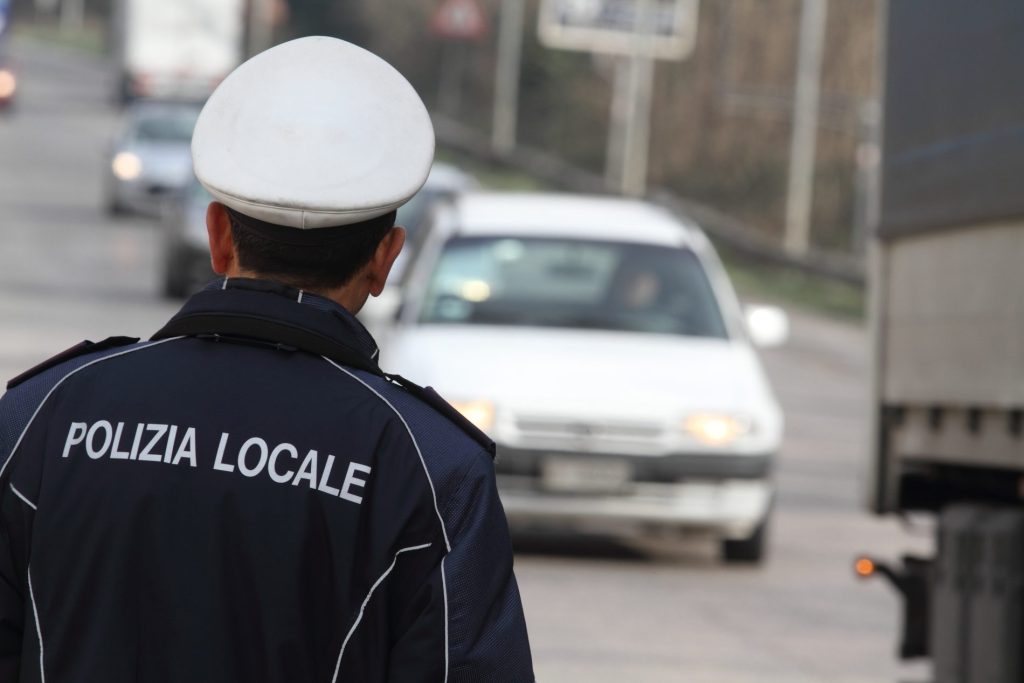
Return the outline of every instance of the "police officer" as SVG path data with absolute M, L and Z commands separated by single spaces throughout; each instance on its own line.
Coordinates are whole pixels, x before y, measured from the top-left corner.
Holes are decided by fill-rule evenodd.
M 394 212 L 422 186 L 433 158 L 433 132 L 426 109 L 406 80 L 379 57 L 343 41 L 315 36 L 280 45 L 239 66 L 215 91 L 198 120 L 192 146 L 196 176 L 214 197 L 207 218 L 214 271 L 224 276 L 196 296 L 150 341 L 116 338 L 80 345 L 11 381 L 0 408 L 0 681 L 515 682 L 534 680 L 506 522 L 493 480 L 493 444 L 429 390 L 380 371 L 375 343 L 354 316 L 369 296 L 379 294 L 404 240 Z

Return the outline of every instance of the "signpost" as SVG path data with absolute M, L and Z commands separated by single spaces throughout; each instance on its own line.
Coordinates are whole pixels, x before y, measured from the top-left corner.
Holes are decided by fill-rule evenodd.
M 606 167 L 606 181 L 609 187 L 628 195 L 641 196 L 646 192 L 654 66 L 654 59 L 683 60 L 691 54 L 696 44 L 699 0 L 541 0 L 538 27 L 539 38 L 546 47 L 613 55 L 620 58 L 616 71 Z
M 452 116 L 460 109 L 461 86 L 465 69 L 465 56 L 464 43 L 479 42 L 489 34 L 489 24 L 485 13 L 478 0 L 443 0 L 434 13 L 430 22 L 430 29 L 433 34 L 446 41 L 443 57 L 442 72 L 439 82 L 438 102 L 441 109 Z
M 525 7 L 525 0 L 502 0 L 495 77 L 495 86 L 492 129 L 492 150 L 499 156 L 508 154 L 515 148 L 517 131 L 519 88 Z
M 698 0 L 542 0 L 539 21 L 539 36 L 542 44 L 553 48 L 628 56 L 639 54 L 651 58 L 671 60 L 683 60 L 692 52 L 696 39 Z

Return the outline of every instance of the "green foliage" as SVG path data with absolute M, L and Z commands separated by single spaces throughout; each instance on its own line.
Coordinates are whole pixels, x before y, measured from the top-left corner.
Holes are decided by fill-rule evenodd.
M 839 318 L 854 320 L 863 320 L 866 310 L 865 288 L 792 268 L 756 262 L 720 248 L 722 259 L 733 283 L 741 297 L 759 301 L 795 305 L 809 310 Z
M 62 30 L 53 22 L 20 22 L 12 26 L 12 31 L 15 35 L 62 48 L 70 50 L 98 56 L 104 54 L 106 46 L 104 28 L 102 24 L 95 22 L 89 22 L 80 30 Z

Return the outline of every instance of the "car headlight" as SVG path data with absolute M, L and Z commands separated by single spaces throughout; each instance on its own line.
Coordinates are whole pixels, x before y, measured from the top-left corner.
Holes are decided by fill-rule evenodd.
M 119 180 L 126 181 L 136 180 L 142 173 L 142 161 L 136 154 L 129 152 L 120 152 L 114 156 L 112 163 L 112 171 Z
M 475 401 L 456 401 L 452 402 L 452 406 L 462 414 L 465 418 L 482 431 L 487 432 L 493 427 L 495 412 L 493 403 L 485 400 L 479 400 Z
M 5 69 L 0 69 L 0 99 L 6 99 L 13 96 L 17 88 L 17 80 L 12 71 Z
M 688 416 L 684 422 L 684 428 L 687 433 L 702 443 L 713 446 L 727 446 L 750 433 L 754 429 L 751 420 L 729 415 L 713 413 L 701 413 Z

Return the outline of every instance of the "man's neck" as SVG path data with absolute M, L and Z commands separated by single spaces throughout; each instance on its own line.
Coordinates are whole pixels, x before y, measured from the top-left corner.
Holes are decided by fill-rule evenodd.
M 328 289 L 304 287 L 300 283 L 239 268 L 233 268 L 225 275 L 230 278 L 248 278 L 278 282 L 330 300 L 341 306 L 351 313 L 356 314 L 361 310 L 369 295 L 365 287 L 359 286 L 361 278 L 355 277 L 347 284 L 336 288 Z

